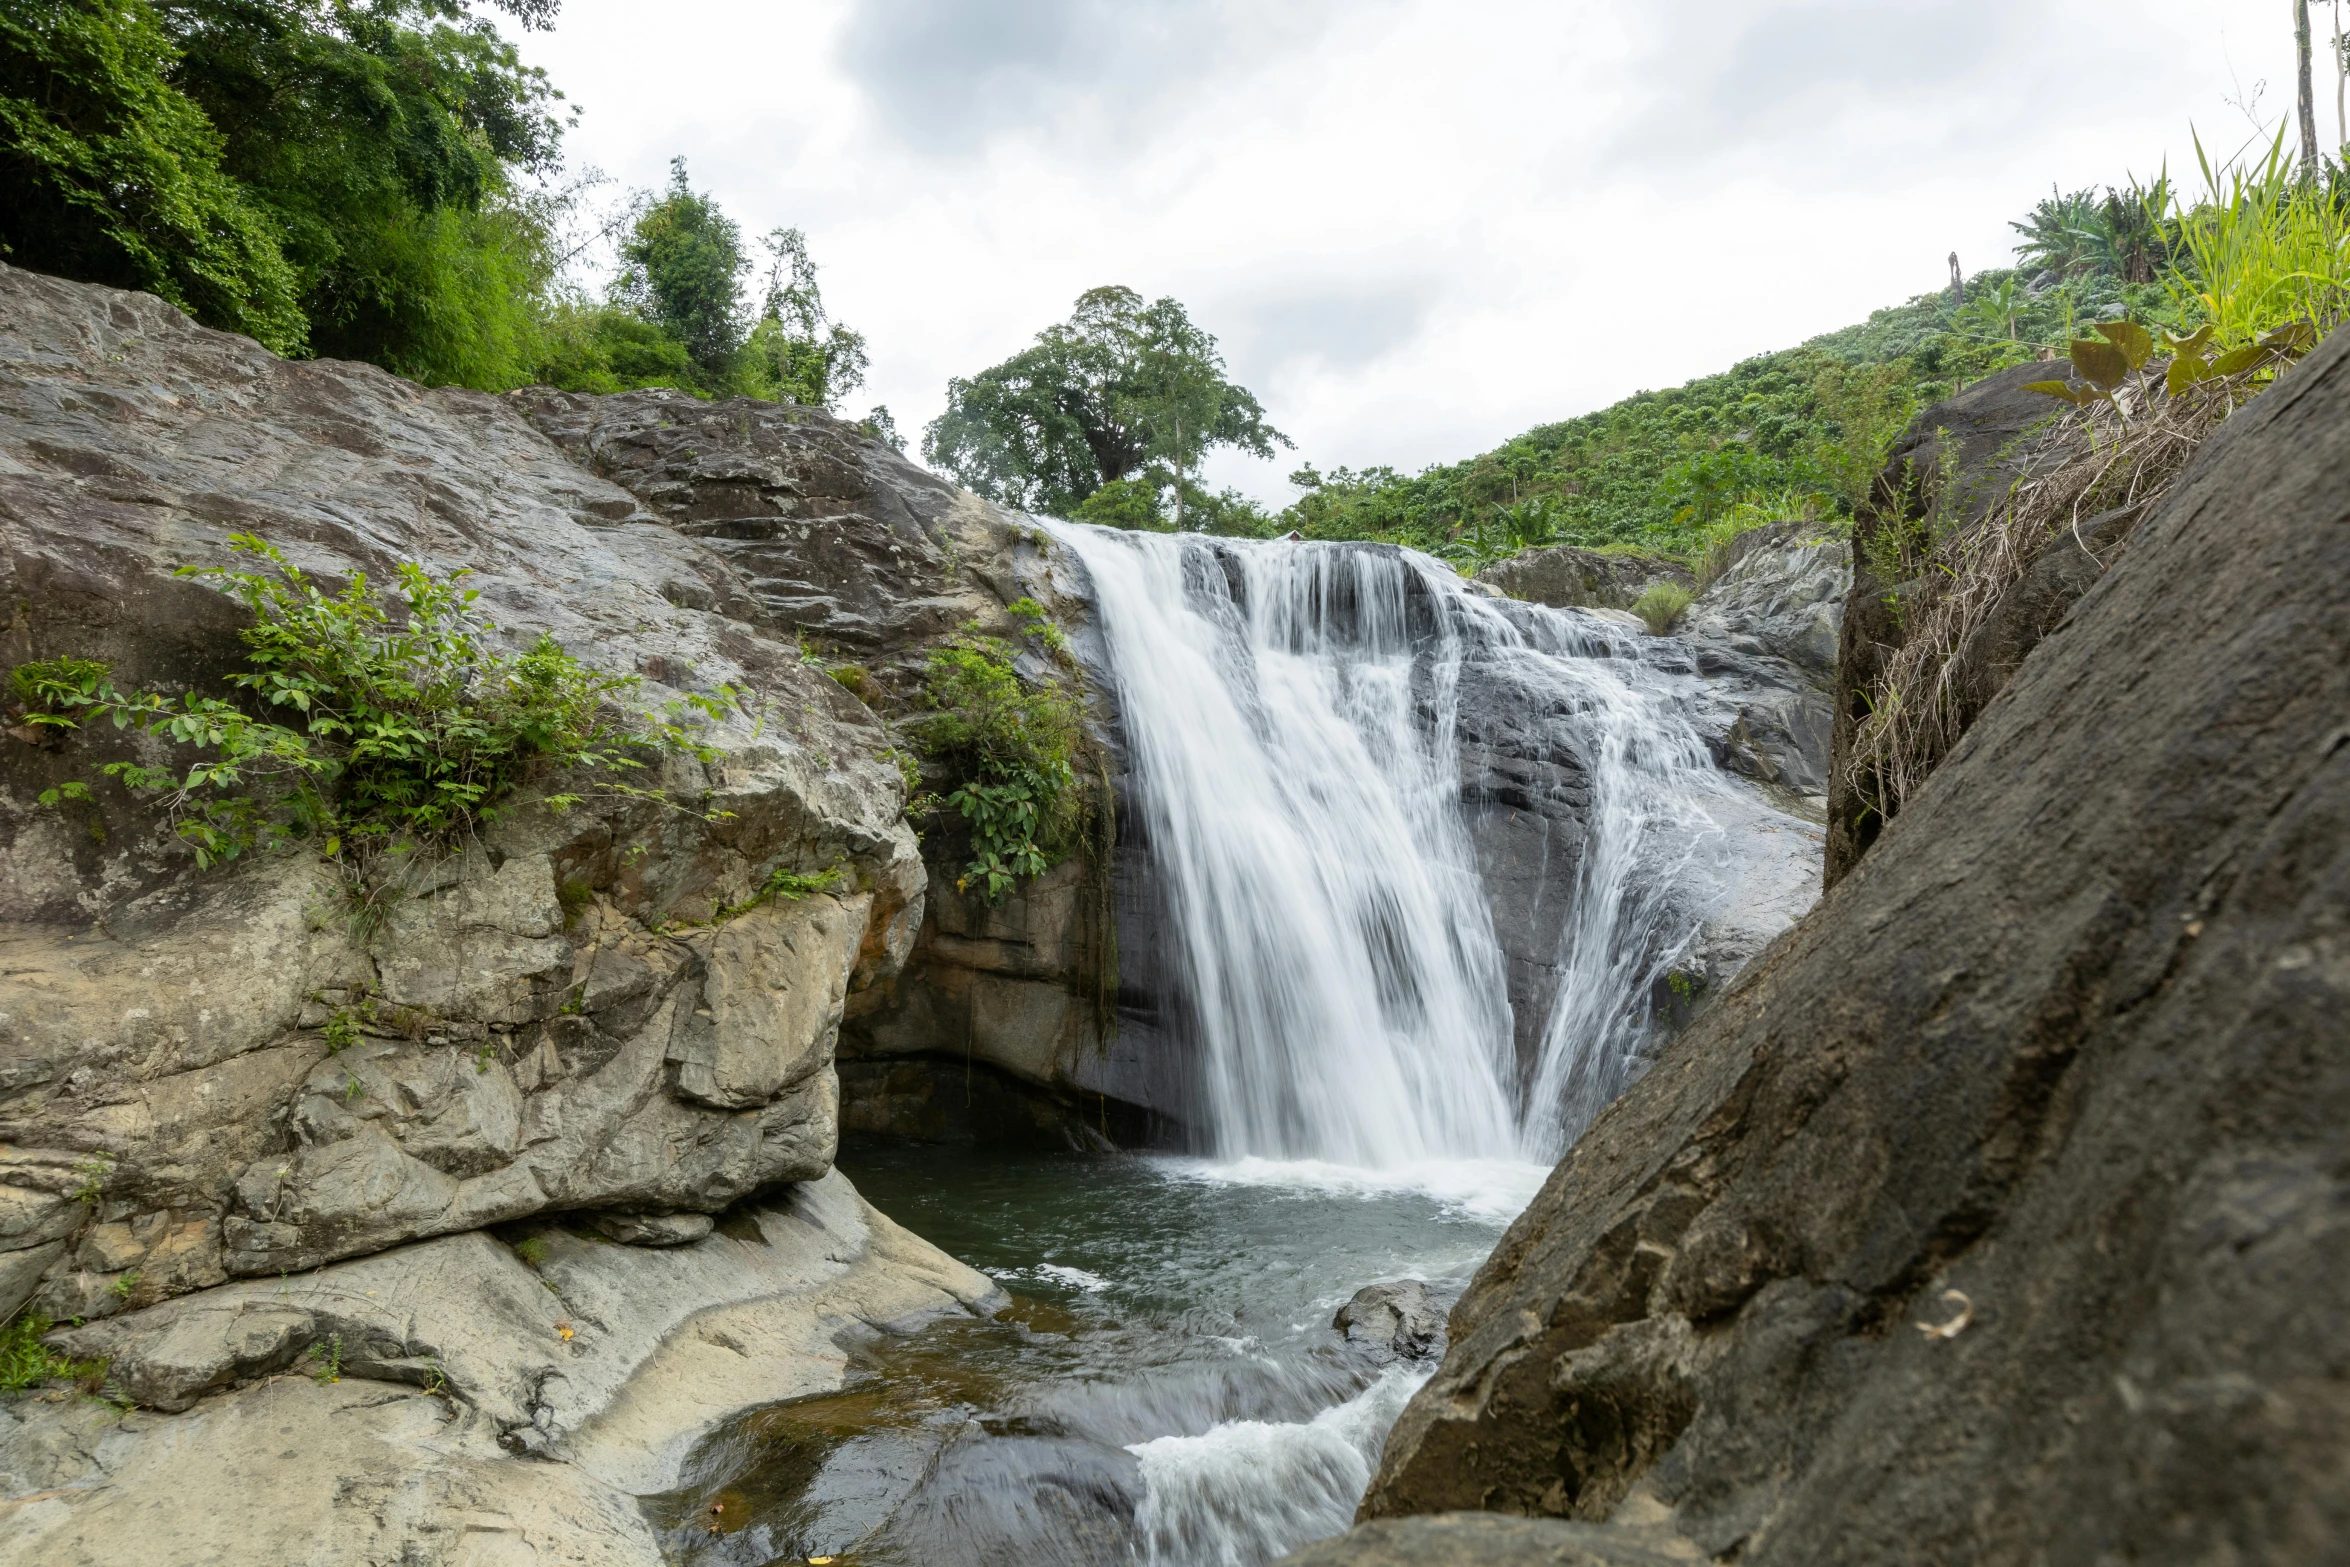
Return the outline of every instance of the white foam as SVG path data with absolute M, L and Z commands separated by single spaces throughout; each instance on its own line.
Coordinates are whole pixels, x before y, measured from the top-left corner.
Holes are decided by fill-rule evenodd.
M 1392 1366 L 1359 1395 L 1304 1422 L 1226 1421 L 1197 1436 L 1170 1436 L 1132 1445 L 1146 1490 L 1136 1516 L 1146 1562 L 1176 1567 L 1257 1567 L 1303 1545 L 1344 1532 L 1365 1489 L 1387 1432 L 1430 1368 Z
M 1343 1197 L 1372 1198 L 1412 1195 L 1426 1197 L 1452 1216 L 1496 1226 L 1505 1225 L 1529 1204 L 1551 1172 L 1549 1166 L 1518 1160 L 1426 1160 L 1378 1169 L 1318 1160 L 1280 1160 L 1250 1157 L 1227 1161 L 1164 1158 L 1151 1161 L 1169 1178 L 1260 1188 L 1291 1188 L 1302 1194 Z

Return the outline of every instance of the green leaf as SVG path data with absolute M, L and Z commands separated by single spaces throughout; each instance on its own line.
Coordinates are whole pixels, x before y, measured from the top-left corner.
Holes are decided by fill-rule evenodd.
M 2170 346 L 2178 353 L 2200 355 L 2202 348 L 2212 339 L 2215 328 L 2207 322 L 2190 336 L 2182 338 L 2166 331 L 2164 335 Z
M 2246 372 L 2269 362 L 2274 351 L 2258 344 L 2249 344 L 2226 352 L 2211 363 L 2212 374 L 2223 376 L 2230 376 Z
M 2070 358 L 2076 370 L 2083 378 L 2101 389 L 2109 392 L 2121 384 L 2131 367 L 2125 352 L 2113 344 L 2093 339 L 2080 339 L 2069 344 Z
M 2082 394 L 2065 381 L 2057 380 L 2044 380 L 2026 384 L 2022 389 L 2056 397 L 2077 405 L 2083 401 Z
M 2177 396 L 2193 385 L 2211 378 L 2214 373 L 2211 365 L 2202 359 L 2190 354 L 2182 353 L 2172 360 L 2165 377 L 2166 391 L 2173 396 Z
M 2120 349 L 2129 370 L 2136 371 L 2143 367 L 2153 351 L 2154 341 L 2150 334 L 2136 324 L 2126 321 L 2098 323 L 2096 330 L 2110 342 Z

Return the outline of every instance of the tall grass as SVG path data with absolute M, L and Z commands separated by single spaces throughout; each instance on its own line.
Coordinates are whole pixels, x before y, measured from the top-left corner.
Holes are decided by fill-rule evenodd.
M 2177 209 L 2174 263 L 2163 279 L 2181 316 L 2211 325 L 2220 347 L 2240 346 L 2293 322 L 2308 322 L 2321 335 L 2350 317 L 2350 215 L 2334 201 L 2324 182 L 2303 179 L 2280 130 L 2266 157 L 2250 163 L 2235 158 L 2215 166 L 2197 136 L 2195 146 L 2207 190 L 2200 202 Z

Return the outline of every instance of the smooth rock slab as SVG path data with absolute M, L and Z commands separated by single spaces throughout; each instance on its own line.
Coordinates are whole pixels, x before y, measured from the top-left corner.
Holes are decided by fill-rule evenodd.
M 28 1399 L 0 1407 L 0 1560 L 42 1567 L 133 1561 L 275 1567 L 317 1564 L 566 1562 L 652 1567 L 663 1559 L 633 1500 L 677 1487 L 683 1462 L 711 1428 L 752 1408 L 840 1387 L 854 1340 L 944 1311 L 991 1308 L 1001 1295 L 991 1282 L 881 1217 L 837 1173 L 735 1213 L 703 1240 L 655 1251 L 549 1229 L 537 1237 L 536 1267 L 483 1234 L 447 1238 L 281 1280 L 230 1285 L 64 1334 L 76 1353 L 109 1353 L 124 1389 L 176 1412 L 122 1416 L 95 1401 Z

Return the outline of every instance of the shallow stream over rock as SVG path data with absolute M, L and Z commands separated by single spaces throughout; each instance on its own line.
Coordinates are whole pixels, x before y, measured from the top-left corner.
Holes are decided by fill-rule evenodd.
M 941 1564 L 1256 1564 L 1346 1527 L 1393 1419 L 1442 1354 L 1441 1337 L 1417 1358 L 1345 1337 L 1332 1319 L 1361 1285 L 1418 1277 L 1448 1306 L 1547 1171 L 1509 1161 L 1433 1163 L 1376 1176 L 1317 1163 L 1033 1154 L 852 1143 L 839 1163 L 878 1207 L 998 1280 L 1013 1301 L 990 1321 L 954 1317 L 864 1348 L 861 1379 L 839 1395 L 775 1407 L 736 1421 L 688 1466 L 695 1483 L 653 1505 L 678 1560 L 702 1567 L 761 1567 L 825 1556 L 859 1567 Z

